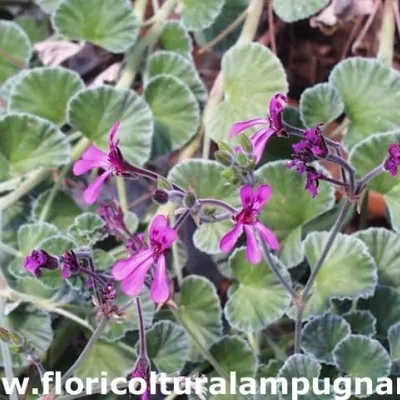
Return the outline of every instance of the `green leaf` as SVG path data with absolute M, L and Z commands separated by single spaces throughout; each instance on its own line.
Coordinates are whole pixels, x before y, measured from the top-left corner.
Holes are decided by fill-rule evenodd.
M 292 400 L 292 379 L 297 378 L 307 378 L 311 387 L 313 379 L 318 378 L 320 374 L 321 367 L 317 360 L 310 356 L 298 354 L 294 354 L 287 359 L 279 372 L 278 377 L 286 379 L 288 383 L 288 393 L 282 393 L 282 400 Z M 319 395 L 317 396 L 311 392 L 305 395 L 299 395 L 298 400 L 331 400 L 331 395 Z
M 229 381 L 230 372 L 236 372 L 236 378 L 237 382 L 240 382 L 241 378 L 250 378 L 255 377 L 257 370 L 257 358 L 250 346 L 244 340 L 237 336 L 224 336 L 210 348 L 210 353 L 219 365 L 224 374 L 222 377 Z M 210 400 L 243 400 L 243 395 L 225 394 L 212 394 L 211 389 L 212 383 L 208 388 L 210 392 Z M 220 376 L 214 372 L 210 376 Z M 229 388 L 231 383 L 227 383 L 227 388 Z
M 396 288 L 400 288 L 400 250 L 398 243 L 399 238 L 397 234 L 384 228 L 370 228 L 367 230 L 357 232 L 356 236 L 360 239 L 367 245 L 368 249 L 376 264 L 378 269 L 378 280 L 379 284 L 390 286 Z
M 302 349 L 308 354 L 315 357 L 319 362 L 327 364 L 335 365 L 333 358 L 332 351 L 339 342 L 351 333 L 351 329 L 349 323 L 347 323 L 345 319 L 336 315 L 327 314 L 313 319 L 306 324 L 302 331 L 301 339 Z
M 105 223 L 101 217 L 97 214 L 88 212 L 82 214 L 75 218 L 73 225 L 70 226 L 68 230 L 68 235 L 71 236 L 76 243 L 81 246 L 91 246 L 103 239 L 106 235 L 104 232 Z
M 47 217 L 47 221 L 55 225 L 62 233 L 66 233 L 69 227 L 77 216 L 81 214 L 82 210 L 68 194 L 64 192 L 58 191 L 55 197 Z M 32 218 L 34 221 L 38 221 L 44 206 L 48 198 L 50 190 L 42 193 L 32 204 Z
M 139 219 L 137 215 L 133 212 L 129 211 L 125 211 L 124 214 L 124 221 L 126 225 L 126 226 L 131 233 L 135 233 L 137 231 L 139 224 Z
M 57 34 L 61 35 L 73 40 L 83 40 L 91 42 L 113 53 L 123 53 L 135 43 L 139 33 L 139 26 L 129 0 L 86 0 L 83 2 L 80 0 L 63 0 L 54 12 L 52 19 Z
M 89 354 L 77 368 L 74 375 L 82 379 L 97 377 L 101 377 L 103 372 L 107 372 L 107 379 L 111 380 L 117 378 L 126 376 L 128 373 L 133 371 L 135 360 L 135 356 L 134 351 L 128 352 L 114 343 L 110 343 L 100 340 L 94 345 Z
M 365 300 L 361 300 L 359 303 L 359 307 L 370 311 L 376 319 L 376 333 L 379 338 L 386 338 L 389 328 L 400 320 L 400 293 L 396 290 L 387 286 L 378 285 L 373 296 Z
M 305 90 L 302 94 L 300 100 L 300 110 L 303 123 L 309 128 L 321 123 L 328 124 L 340 116 L 344 110 L 344 106 L 337 89 L 328 83 L 321 83 Z
M 159 371 L 166 373 L 176 373 L 182 369 L 187 359 L 189 352 L 189 342 L 185 330 L 178 325 L 170 321 L 160 321 L 155 324 L 152 327 L 146 334 L 148 354 L 151 361 L 155 364 Z
M 198 101 L 203 102 L 207 99 L 207 91 L 193 64 L 182 55 L 171 51 L 159 51 L 154 53 L 149 57 L 144 76 L 144 83 L 147 87 L 147 82 L 153 78 L 163 74 L 179 79 L 186 84 L 196 97 Z
M 181 54 L 190 59 L 193 48 L 192 42 L 189 34 L 188 33 L 179 21 L 168 20 L 164 23 L 162 32 L 160 38 L 160 43 L 163 49 L 168 51 L 172 51 Z
M 104 339 L 111 342 L 115 342 L 121 340 L 127 332 L 139 330 L 138 319 L 135 303 L 125 309 L 124 316 L 122 321 L 110 321 L 104 330 L 102 337 Z M 149 290 L 145 289 L 140 296 L 142 308 L 143 319 L 145 327 L 150 327 L 153 320 L 155 309 L 154 303 L 151 301 Z M 129 297 L 123 294 L 118 285 L 117 288 L 117 297 L 114 303 L 119 307 L 125 307 L 130 302 L 132 302 L 132 297 Z
M 9 78 L 19 72 L 29 61 L 32 55 L 32 46 L 27 35 L 21 27 L 17 23 L 4 20 L 0 20 L 0 49 L 2 56 L 0 59 L 0 85 Z
M 400 143 L 400 130 L 388 133 L 374 135 L 362 141 L 353 148 L 349 156 L 349 161 L 357 169 L 357 177 L 360 178 L 383 162 L 387 155 L 389 145 L 392 143 Z M 389 172 L 383 173 L 376 177 L 368 183 L 367 187 L 383 195 L 385 199 L 389 212 L 390 221 L 395 230 L 400 230 L 400 203 L 399 198 L 400 184 L 398 179 L 394 178 Z
M 181 80 L 172 76 L 164 75 L 158 75 L 148 81 L 145 90 L 144 96 L 152 111 L 154 117 L 155 127 L 155 140 L 159 140 L 166 141 L 169 145 L 169 151 L 179 148 L 189 141 L 195 135 L 197 131 L 200 119 L 200 113 L 198 104 L 194 95 L 186 84 Z
M 249 0 L 225 0 L 222 10 L 211 26 L 201 31 L 195 32 L 195 39 L 200 45 L 204 46 L 223 32 L 246 10 L 249 5 Z M 242 28 L 239 26 L 231 32 L 222 40 L 213 46 L 213 51 L 226 51 L 235 44 Z
M 260 44 L 253 43 L 234 46 L 226 52 L 222 60 L 222 70 L 224 82 L 224 100 L 210 115 L 206 121 L 206 134 L 212 139 L 217 142 L 221 140 L 231 143 L 233 138 L 229 138 L 229 133 L 233 124 L 238 121 L 265 115 L 270 99 L 278 92 L 286 93 L 288 86 L 284 70 L 278 58 L 268 49 Z
M 260 183 L 272 186 L 273 192 L 271 199 L 264 209 L 261 218 L 264 223 L 277 234 L 281 243 L 280 260 L 289 268 L 298 264 L 303 260 L 304 252 L 301 241 L 301 234 L 302 226 L 319 215 L 329 210 L 334 205 L 334 192 L 331 186 L 322 182 L 319 187 L 319 195 L 315 198 L 311 198 L 310 194 L 305 190 L 305 177 L 300 175 L 297 171 L 288 168 L 288 161 L 276 161 L 265 165 L 255 172 Z
M 389 343 L 390 355 L 392 363 L 392 373 L 397 374 L 400 368 L 400 322 L 398 322 L 389 328 L 388 333 L 388 339 Z M 395 371 L 393 371 L 394 368 Z
M 225 308 L 225 316 L 232 327 L 245 332 L 262 330 L 282 317 L 290 305 L 291 298 L 282 285 L 273 273 L 269 265 L 265 262 L 256 266 L 250 264 L 247 259 L 245 248 L 234 251 L 229 260 L 230 266 L 236 279 L 239 281 L 238 286 L 235 290 L 230 290 L 228 294 L 229 298 Z M 290 277 L 285 268 L 282 264 L 277 263 L 278 268 L 284 277 L 290 282 Z
M 102 86 L 97 88 L 84 90 L 80 92 L 71 100 L 68 113 L 69 117 L 69 121 L 73 127 L 80 131 L 98 146 L 104 150 L 108 148 L 108 136 L 111 129 L 115 122 L 122 121 L 118 133 L 118 138 L 121 142 L 120 149 L 128 162 L 138 165 L 143 165 L 149 158 L 153 133 L 153 128 L 152 113 L 145 101 L 131 89 L 125 89 L 106 86 Z
M 44 356 L 52 341 L 53 337 L 53 332 L 51 326 L 51 319 L 49 313 L 37 309 L 30 305 L 22 305 L 15 309 L 9 315 L 5 317 L 5 325 L 11 330 L 17 332 L 25 338 L 26 342 L 32 346 L 39 358 Z M 30 360 L 23 354 L 12 354 L 13 363 L 13 367 L 16 368 L 26 367 L 31 364 Z M 3 367 L 3 358 L 0 351 L 0 366 Z
M 33 249 L 37 248 L 40 243 L 45 239 L 60 233 L 55 225 L 44 222 L 37 222 L 39 223 L 25 224 L 20 226 L 18 230 L 17 238 L 18 242 L 18 247 L 24 257 L 29 255 Z
M 352 333 L 357 334 L 368 336 L 374 336 L 376 333 L 376 319 L 370 311 L 364 310 L 354 310 L 342 315 L 345 320 L 350 324 Z
M 333 356 L 337 367 L 341 372 L 345 372 L 348 376 L 353 377 L 376 379 L 376 378 L 388 376 L 391 364 L 389 355 L 383 346 L 376 340 L 360 335 L 349 335 L 340 342 L 333 351 Z
M 49 19 L 45 17 L 42 17 L 39 19 L 32 15 L 22 15 L 13 20 L 19 24 L 28 36 L 31 43 L 35 43 L 44 41 L 50 37 L 51 33 L 50 28 Z
M 182 21 L 186 29 L 195 31 L 204 29 L 211 25 L 217 17 L 221 11 L 224 4 L 225 0 L 205 0 L 201 1 L 191 0 L 183 0 L 183 6 Z
M 345 299 L 352 299 L 365 298 L 371 296 L 374 292 L 377 280 L 376 267 L 372 258 L 369 254 L 366 245 L 360 240 L 355 237 L 342 234 L 338 234 L 335 239 L 323 265 L 318 274 L 312 288 L 312 294 L 307 304 L 306 308 L 305 315 L 309 316 L 322 314 L 329 309 L 329 301 L 334 298 Z M 330 234 L 329 232 L 316 232 L 308 235 L 304 242 L 305 254 L 312 270 L 314 269 L 324 249 Z M 356 275 L 357 279 L 353 279 Z
M 224 168 L 218 163 L 214 161 L 198 160 L 186 160 L 178 164 L 170 170 L 168 177 L 169 180 L 186 190 L 192 187 L 198 199 L 210 198 L 224 201 L 232 206 L 236 206 L 240 204 L 239 191 L 235 186 L 227 184 L 221 183 L 221 178 Z M 232 228 L 232 224 L 226 221 L 209 224 L 203 224 L 196 231 L 193 238 L 196 247 L 202 251 L 211 254 L 219 253 L 219 243 L 223 235 Z M 225 211 L 221 210 L 222 214 Z
M 0 118 L 0 153 L 9 164 L 11 169 L 11 176 L 28 173 L 40 167 L 56 167 L 64 164 L 69 161 L 70 153 L 70 147 L 65 138 L 64 134 L 53 124 L 43 119 L 28 114 L 20 113 L 12 113 Z
M 329 78 L 329 82 L 337 89 L 343 101 L 346 115 L 350 119 L 350 123 L 344 142 L 350 149 L 362 140 L 373 134 L 380 132 L 386 132 L 400 127 L 400 114 L 396 112 L 397 108 L 396 105 L 400 100 L 400 72 L 386 66 L 378 60 L 355 57 L 341 62 L 334 67 Z
M 326 7 L 329 4 L 330 0 L 274 0 L 274 10 L 277 15 L 284 21 L 289 23 L 308 18 L 309 17 Z
M 41 7 L 44 12 L 48 13 L 52 13 L 57 8 L 61 1 L 62 0 L 35 0 L 35 2 Z
M 97 249 L 93 249 L 93 261 L 95 268 L 95 269 L 106 270 L 110 268 L 115 264 L 116 260 L 114 256 L 108 252 L 104 250 L 96 248 Z
M 9 110 L 25 112 L 39 116 L 61 126 L 65 124 L 66 120 L 67 105 L 71 97 L 84 87 L 84 83 L 75 72 L 62 68 L 59 67 L 55 68 L 36 68 L 29 71 L 14 85 L 10 98 L 9 106 Z
M 192 275 L 183 280 L 181 288 L 179 306 L 177 314 L 182 325 L 188 332 L 191 346 L 189 359 L 194 362 L 200 361 L 204 358 L 196 346 L 196 342 L 192 339 L 191 335 L 195 335 L 198 342 L 207 349 L 220 338 L 222 331 L 222 312 L 219 298 L 215 288 L 211 282 L 203 277 Z

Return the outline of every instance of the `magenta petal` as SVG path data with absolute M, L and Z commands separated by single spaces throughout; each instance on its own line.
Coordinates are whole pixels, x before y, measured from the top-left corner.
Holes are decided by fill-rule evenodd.
M 238 122 L 234 124 L 231 130 L 229 135 L 230 137 L 234 137 L 236 136 L 245 130 L 255 125 L 262 124 L 269 124 L 269 120 L 265 118 L 254 118 L 252 119 Z
M 93 169 L 98 168 L 104 168 L 105 166 L 103 162 L 98 160 L 88 160 L 80 159 L 74 163 L 73 168 L 72 170 L 74 175 L 77 176 L 81 175 Z
M 154 217 L 150 225 L 150 230 L 149 235 L 151 240 L 156 239 L 161 232 L 168 226 L 168 220 L 166 216 L 161 214 Z
M 170 227 L 165 227 L 159 239 L 159 241 L 162 245 L 162 249 L 164 250 L 168 248 L 174 243 L 178 236 L 178 235 L 177 231 Z
M 106 152 L 103 151 L 97 147 L 93 145 L 91 145 L 83 154 L 81 158 L 85 160 L 90 160 L 94 161 L 95 160 L 99 160 L 106 161 L 108 156 Z
M 153 263 L 153 258 L 150 258 L 138 266 L 127 278 L 123 280 L 121 285 L 121 289 L 126 295 L 131 296 L 136 296 L 140 295 L 140 294 L 143 289 L 145 282 L 145 280 L 149 270 Z
M 248 208 L 252 206 L 254 200 L 253 187 L 249 184 L 245 184 L 247 185 L 242 186 L 240 190 L 240 195 L 242 204 L 244 208 Z
M 275 134 L 275 130 L 273 129 L 266 129 L 263 134 L 258 136 L 255 140 L 250 139 L 253 145 L 254 151 L 255 157 L 256 155 L 256 162 L 260 161 L 264 152 L 265 147 L 269 139 Z
M 230 252 L 233 248 L 237 242 L 243 231 L 243 224 L 239 223 L 237 223 L 231 231 L 224 235 L 220 242 L 220 248 L 222 252 Z
M 151 297 L 154 302 L 158 304 L 165 303 L 168 299 L 170 294 L 169 285 L 169 281 L 166 266 L 166 261 L 164 255 L 160 255 L 157 262 L 154 278 L 151 288 Z
M 255 202 L 254 207 L 258 210 L 260 211 L 269 200 L 272 194 L 272 187 L 268 185 L 260 185 L 257 189 L 255 193 Z
M 100 192 L 105 181 L 111 174 L 113 172 L 109 171 L 107 171 L 102 174 L 90 185 L 87 188 L 84 192 L 83 195 L 84 202 L 87 204 L 94 204 L 99 196 Z
M 151 257 L 153 253 L 151 249 L 145 249 L 141 250 L 134 255 L 127 259 L 123 259 L 116 262 L 112 269 L 112 274 L 115 280 L 123 280 L 129 275 L 141 264 Z
M 253 226 L 245 225 L 244 227 L 246 234 L 247 239 L 246 254 L 249 261 L 251 263 L 255 265 L 260 263 L 262 259 L 262 253 L 259 247 L 259 244 L 255 235 L 254 228 Z
M 120 127 L 120 121 L 117 121 L 113 126 L 109 134 L 109 146 L 110 148 L 115 146 L 116 145 L 114 140 L 116 135 L 117 134 Z
M 280 245 L 277 236 L 268 228 L 260 222 L 256 222 L 255 226 L 262 238 L 268 245 L 271 249 L 277 251 L 280 249 Z

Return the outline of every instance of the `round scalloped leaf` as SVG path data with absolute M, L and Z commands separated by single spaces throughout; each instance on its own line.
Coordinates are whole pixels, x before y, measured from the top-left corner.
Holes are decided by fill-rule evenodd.
M 8 329 L 16 332 L 24 337 L 27 342 L 31 345 L 35 352 L 39 357 L 43 357 L 50 345 L 53 339 L 53 333 L 51 325 L 51 319 L 49 313 L 37 309 L 30 305 L 21 305 L 5 317 L 5 323 Z M 28 367 L 32 362 L 22 353 L 12 353 L 13 367 L 15 368 Z M 4 367 L 1 351 L 0 352 L 0 366 Z
M 225 307 L 225 315 L 231 326 L 235 329 L 245 332 L 262 330 L 282 317 L 290 305 L 291 297 L 273 273 L 269 265 L 265 262 L 256 266 L 251 265 L 247 260 L 245 248 L 241 248 L 236 250 L 229 259 L 230 267 L 238 283 L 235 289 L 230 289 L 228 294 L 229 299 Z M 285 268 L 282 264 L 276 263 L 284 277 L 290 282 L 290 277 Z
M 196 336 L 197 341 L 201 343 L 204 347 L 208 348 L 219 339 L 222 333 L 222 312 L 219 298 L 215 288 L 211 282 L 205 278 L 200 276 L 191 275 L 183 280 L 180 293 L 179 306 L 177 313 L 182 326 Z M 200 361 L 204 358 L 189 334 L 191 346 L 189 357 L 191 361 L 196 362 Z
M 211 25 L 219 15 L 226 0 L 204 0 L 200 1 L 194 0 L 183 0 L 183 6 L 182 21 L 185 27 L 189 30 L 196 31 L 204 29 Z
M 350 123 L 344 142 L 350 148 L 372 134 L 380 132 L 386 132 L 400 127 L 400 115 L 396 106 L 400 100 L 400 73 L 393 69 L 386 66 L 378 60 L 355 57 L 344 61 L 335 66 L 329 78 L 330 83 L 337 89 L 343 101 L 346 115 L 350 119 Z
M 233 124 L 238 121 L 265 115 L 267 111 L 269 102 L 277 92 L 286 93 L 288 88 L 285 72 L 279 59 L 267 48 L 259 44 L 252 43 L 250 44 L 236 45 L 226 52 L 222 60 L 222 70 L 224 82 L 224 101 L 211 113 L 206 122 L 206 134 L 216 141 L 222 141 L 232 142 L 232 138 L 228 137 Z
M 196 160 L 186 160 L 173 167 L 169 173 L 168 178 L 170 181 L 180 186 L 186 190 L 191 187 L 194 191 L 198 199 L 205 198 L 210 198 L 224 201 L 233 206 L 237 206 L 240 204 L 239 191 L 235 186 L 222 183 L 221 177 L 225 167 L 214 161 L 206 161 L 198 159 Z M 204 224 L 195 232 L 193 240 L 196 246 L 204 252 L 215 254 L 220 252 L 219 247 L 219 243 L 223 235 L 232 228 L 232 224 L 226 221 L 209 224 Z M 223 213 L 225 210 L 219 210 L 218 213 Z
M 376 134 L 362 141 L 353 148 L 349 156 L 349 160 L 356 169 L 359 178 L 373 169 L 378 165 L 383 162 L 387 155 L 389 145 L 392 143 L 400 143 L 400 130 L 384 134 Z M 395 230 L 400 230 L 400 185 L 399 180 L 395 178 L 389 173 L 382 173 L 369 182 L 367 187 L 383 195 L 385 199 L 388 208 L 390 220 Z
M 41 118 L 32 115 L 21 113 L 11 113 L 0 119 L 0 154 L 8 161 L 12 175 L 16 175 L 25 174 L 41 167 L 56 167 L 64 164 L 68 162 L 70 157 L 70 147 L 63 133 L 53 124 Z
M 68 235 L 72 237 L 75 242 L 80 246 L 92 246 L 99 241 L 105 238 L 106 234 L 104 232 L 105 223 L 103 219 L 97 214 L 88 212 L 82 214 L 75 218 L 73 225 L 70 226 L 68 230 Z
M 288 394 L 282 393 L 282 400 L 292 400 L 292 379 L 297 378 L 307 378 L 311 387 L 313 379 L 318 378 L 321 370 L 321 366 L 315 358 L 306 355 L 298 354 L 294 354 L 287 359 L 279 372 L 278 377 L 286 379 L 288 383 Z M 331 400 L 331 395 L 316 395 L 312 393 L 297 396 L 299 400 Z
M 334 298 L 343 299 L 353 299 L 364 298 L 373 295 L 377 281 L 376 265 L 368 252 L 367 246 L 359 239 L 355 237 L 342 234 L 338 234 L 336 237 L 323 265 L 319 272 L 312 288 L 312 294 L 307 304 L 305 311 L 305 315 L 309 317 L 313 315 L 320 315 L 329 310 L 330 300 Z M 308 235 L 304 242 L 305 254 L 312 271 L 320 258 L 323 250 L 330 235 L 330 232 L 316 232 Z M 357 275 L 357 279 L 353 278 Z
M 24 30 L 16 23 L 11 21 L 1 20 L 0 23 L 0 51 L 2 55 L 0 58 L 0 85 L 9 78 L 19 72 L 29 61 L 32 55 L 32 46 L 28 37 Z
M 389 343 L 390 355 L 392 362 L 392 370 L 391 375 L 398 375 L 400 370 L 400 322 L 399 322 L 392 326 L 391 326 L 388 332 L 388 339 Z
M 13 88 L 10 98 L 9 107 L 9 111 L 18 111 L 30 113 L 46 119 L 60 126 L 66 122 L 67 105 L 71 97 L 85 86 L 79 75 L 72 71 L 62 68 L 35 68 L 26 73 L 16 84 Z
M 166 373 L 176 373 L 182 369 L 188 357 L 190 347 L 188 337 L 184 329 L 178 325 L 170 321 L 160 321 L 154 324 L 150 330 L 146 332 L 147 345 L 148 355 L 150 359 L 158 369 L 160 371 Z
M 196 97 L 198 101 L 203 102 L 207 99 L 207 92 L 205 86 L 201 80 L 193 64 L 180 54 L 169 51 L 158 51 L 149 57 L 144 75 L 145 81 L 145 87 L 150 79 L 160 75 L 165 75 L 172 76 L 181 80 L 186 84 Z
M 215 343 L 214 343 L 210 350 L 210 353 L 219 365 L 221 371 L 225 375 L 220 377 L 226 379 L 226 385 L 228 388 L 236 383 L 230 381 L 230 372 L 236 372 L 236 381 L 240 382 L 242 378 L 251 378 L 255 377 L 257 370 L 257 358 L 250 346 L 244 340 L 237 336 L 225 336 Z M 243 395 L 235 394 L 214 394 L 210 393 L 209 400 L 243 400 Z M 213 371 L 208 377 L 216 377 L 221 376 Z M 220 392 L 221 388 L 217 383 L 217 390 Z
M 19 227 L 17 235 L 18 247 L 24 257 L 30 254 L 33 249 L 36 249 L 41 242 L 51 236 L 59 234 L 57 227 L 55 225 L 44 222 L 37 222 L 39 223 L 24 224 Z
M 250 2 L 249 0 L 226 0 L 221 12 L 211 26 L 201 31 L 195 32 L 195 38 L 198 43 L 203 46 L 205 45 L 215 38 L 220 34 L 225 31 L 227 27 L 231 25 L 247 8 Z M 237 26 L 233 31 L 226 35 L 227 36 L 212 47 L 214 51 L 225 51 L 234 45 L 241 31 L 241 26 Z
M 392 231 L 382 228 L 370 228 L 370 229 L 359 232 L 355 235 L 367 245 L 368 249 L 376 264 L 378 269 L 378 280 L 379 284 L 390 286 L 396 288 L 400 288 L 400 250 L 398 245 L 399 235 Z
M 35 1 L 44 12 L 48 13 L 52 13 L 57 8 L 61 1 L 62 0 L 35 0 Z
M 194 95 L 186 84 L 181 80 L 171 76 L 162 74 L 155 77 L 149 80 L 145 88 L 144 96 L 152 111 L 154 117 L 155 127 L 155 140 L 166 142 L 170 151 L 181 147 L 191 139 L 196 134 L 200 119 L 200 113 L 198 104 Z
M 63 0 L 53 14 L 53 24 L 58 34 L 73 40 L 84 40 L 95 44 L 113 53 L 123 53 L 135 43 L 139 33 L 139 26 L 129 0 Z
M 286 266 L 290 268 L 300 263 L 304 257 L 304 253 L 301 241 L 302 230 L 302 226 L 309 221 L 332 208 L 334 201 L 334 192 L 331 186 L 321 181 L 319 188 L 319 193 L 317 197 L 311 198 L 310 194 L 305 190 L 305 178 L 296 171 L 288 168 L 288 161 L 277 161 L 266 165 L 260 168 L 256 173 L 259 182 L 263 184 L 269 184 L 273 189 L 273 193 L 269 203 L 265 206 L 264 211 L 261 216 L 263 222 L 278 235 L 281 243 L 281 249 L 279 257 Z
M 349 323 L 343 318 L 336 315 L 326 314 L 324 315 L 313 319 L 306 324 L 302 331 L 301 338 L 302 347 L 305 352 L 315 357 L 319 362 L 327 364 L 335 365 L 333 358 L 332 351 L 339 342 L 351 333 L 351 329 Z
M 164 23 L 162 32 L 159 40 L 161 45 L 164 50 L 179 53 L 188 58 L 191 58 L 191 54 L 193 47 L 191 39 L 188 33 L 179 21 L 169 20 Z
M 340 342 L 333 351 L 333 355 L 337 368 L 351 377 L 356 378 L 368 378 L 375 379 L 381 377 L 385 377 L 389 374 L 391 364 L 389 355 L 383 346 L 377 340 L 366 337 L 362 335 L 349 335 Z
M 47 216 L 47 221 L 55 225 L 62 233 L 66 233 L 69 227 L 74 221 L 74 219 L 82 213 L 81 209 L 71 197 L 66 192 L 59 191 L 56 195 Z M 31 219 L 38 222 L 44 206 L 49 196 L 50 190 L 49 190 L 42 193 L 36 198 L 32 204 L 32 212 Z
M 102 338 L 108 341 L 113 342 L 121 340 L 127 332 L 139 330 L 138 322 L 138 318 L 135 304 L 133 304 L 124 310 L 124 319 L 121 321 L 111 321 L 106 327 L 102 336 Z M 154 303 L 151 301 L 149 290 L 145 289 L 140 296 L 142 309 L 143 320 L 145 327 L 151 327 L 154 315 L 155 309 Z M 117 297 L 114 303 L 119 307 L 123 307 L 130 302 L 132 302 L 132 297 L 127 296 L 122 293 L 118 285 L 116 289 L 117 291 Z M 95 266 L 97 268 L 96 263 Z
M 376 329 L 377 337 L 381 339 L 386 339 L 389 328 L 400 320 L 400 293 L 396 290 L 388 286 L 378 285 L 373 296 L 365 300 L 361 300 L 359 303 L 359 307 L 370 311 L 376 319 Z
M 148 159 L 150 154 L 153 131 L 153 126 L 152 113 L 145 101 L 131 89 L 124 89 L 106 86 L 102 86 L 97 88 L 84 90 L 80 92 L 71 100 L 68 112 L 69 117 L 69 121 L 73 127 L 80 131 L 98 146 L 104 150 L 108 149 L 109 132 L 116 121 L 122 121 L 117 136 L 120 141 L 120 148 L 125 158 L 130 162 L 137 165 L 143 165 Z
M 329 4 L 330 0 L 274 0 L 274 10 L 277 15 L 284 21 L 289 23 L 308 18 L 309 17 L 321 10 Z
M 328 83 L 321 83 L 305 90 L 302 94 L 300 100 L 300 106 L 301 118 L 306 127 L 310 128 L 320 123 L 327 124 L 333 121 L 343 113 L 344 109 L 343 103 L 337 90 L 333 86 Z
M 109 343 L 103 340 L 98 340 L 91 349 L 88 355 L 79 365 L 73 375 L 81 379 L 83 379 L 103 376 L 102 374 L 106 373 L 107 379 L 111 380 L 116 378 L 125 377 L 128 373 L 132 372 L 136 359 L 135 351 L 128 352 L 125 348 L 120 347 L 114 343 Z
M 105 250 L 100 249 L 96 248 L 97 249 L 93 249 L 93 261 L 95 268 L 95 269 L 106 270 L 110 269 L 115 263 L 116 262 L 116 258 L 110 253 Z
M 352 333 L 357 334 L 368 336 L 374 336 L 376 333 L 376 319 L 373 314 L 369 311 L 365 310 L 355 310 L 347 313 L 341 316 L 350 324 Z

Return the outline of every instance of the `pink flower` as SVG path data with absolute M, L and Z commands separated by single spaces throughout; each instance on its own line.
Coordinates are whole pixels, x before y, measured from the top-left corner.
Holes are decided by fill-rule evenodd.
M 275 94 L 269 104 L 269 117 L 259 118 L 255 118 L 248 120 L 238 122 L 234 124 L 230 134 L 231 137 L 235 137 L 245 130 L 257 125 L 267 125 L 256 132 L 250 137 L 250 141 L 252 142 L 254 150 L 254 154 L 256 157 L 256 162 L 259 162 L 262 157 L 265 147 L 269 139 L 274 135 L 279 135 L 283 133 L 284 129 L 282 118 L 283 111 L 287 103 L 287 97 L 282 94 Z
M 51 255 L 43 250 L 33 250 L 30 255 L 25 258 L 24 262 L 24 266 L 25 270 L 29 271 L 37 277 L 40 277 L 42 273 L 42 269 L 56 270 L 59 266 L 59 262 L 57 258 Z
M 113 126 L 109 136 L 109 150 L 108 154 L 92 144 L 85 152 L 80 160 L 76 161 L 73 167 L 73 173 L 77 176 L 84 174 L 93 169 L 100 168 L 105 171 L 91 184 L 86 189 L 83 194 L 84 203 L 91 204 L 95 203 L 100 193 L 102 187 L 106 179 L 113 174 L 117 175 L 122 174 L 125 170 L 124 160 L 118 146 L 119 142 L 114 140 L 121 123 L 118 121 Z
M 166 253 L 173 243 L 177 238 L 177 231 L 169 226 L 167 218 L 163 215 L 158 215 L 153 220 L 151 224 L 149 237 L 150 243 L 150 247 L 144 247 L 128 258 L 119 261 L 113 266 L 112 271 L 113 277 L 117 280 L 122 281 L 121 288 L 124 293 L 130 296 L 138 296 L 141 292 L 144 286 L 146 278 L 152 266 L 155 265 L 154 274 L 154 278 L 151 285 L 151 294 L 152 300 L 156 303 L 163 303 L 167 301 L 169 297 L 169 282 L 166 264 Z
M 397 176 L 398 174 L 398 168 L 400 164 L 400 145 L 398 144 L 390 144 L 388 151 L 389 154 L 387 158 L 384 163 L 384 169 L 388 171 L 393 175 L 391 176 Z
M 267 185 L 260 185 L 255 191 L 251 185 L 244 185 L 240 191 L 240 195 L 243 207 L 241 211 L 233 217 L 235 224 L 234 228 L 223 237 L 220 243 L 220 249 L 224 252 L 231 252 L 244 230 L 247 237 L 247 257 L 250 263 L 255 264 L 259 264 L 263 257 L 257 237 L 257 232 L 272 250 L 279 250 L 279 243 L 275 234 L 263 224 L 259 222 L 258 218 L 263 208 L 270 198 L 272 194 L 272 188 Z

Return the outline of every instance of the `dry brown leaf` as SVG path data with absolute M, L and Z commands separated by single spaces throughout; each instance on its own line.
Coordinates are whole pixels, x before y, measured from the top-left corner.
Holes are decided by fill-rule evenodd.
M 117 62 L 111 65 L 97 76 L 92 82 L 89 86 L 92 87 L 96 87 L 104 85 L 104 84 L 115 83 L 118 79 L 122 63 L 123 62 Z
M 47 41 L 39 42 L 35 44 L 34 48 L 38 53 L 40 59 L 45 66 L 51 67 L 58 66 L 68 59 L 75 55 L 77 53 L 82 50 L 85 45 L 85 42 L 75 43 L 65 40 L 55 40 L 53 41 Z

